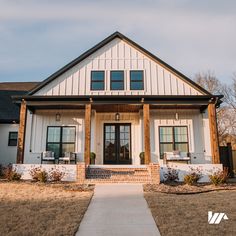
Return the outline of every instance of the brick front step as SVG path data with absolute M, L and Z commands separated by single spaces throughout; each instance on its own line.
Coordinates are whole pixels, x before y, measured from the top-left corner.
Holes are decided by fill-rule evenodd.
M 151 163 L 148 165 L 140 165 L 136 166 L 132 165 L 94 165 L 86 166 L 85 163 L 77 163 L 77 182 L 82 183 L 80 184 L 87 183 L 94 183 L 92 184 L 101 183 L 151 183 L 160 184 L 160 172 L 159 165 Z
M 117 168 L 116 167 L 110 168 L 112 167 L 105 168 L 107 167 L 98 168 L 94 167 L 90 168 L 90 167 L 86 169 L 86 182 L 91 183 L 130 183 L 134 182 L 139 183 L 146 183 L 150 182 L 150 175 L 147 168 L 132 168 L 134 167 L 129 168 L 125 168 L 121 167 Z

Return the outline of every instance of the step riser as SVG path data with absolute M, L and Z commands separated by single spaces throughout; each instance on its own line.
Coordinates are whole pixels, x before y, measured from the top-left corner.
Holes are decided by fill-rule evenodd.
M 150 176 L 148 171 L 147 168 L 136 168 L 138 169 L 130 168 L 101 168 L 88 168 L 86 171 L 86 182 L 91 183 L 146 183 L 150 182 Z

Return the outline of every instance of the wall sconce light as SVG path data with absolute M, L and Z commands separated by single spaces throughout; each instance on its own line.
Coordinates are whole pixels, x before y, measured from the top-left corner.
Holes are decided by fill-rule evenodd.
M 57 122 L 61 121 L 61 114 L 60 113 L 56 113 L 56 117 L 55 118 Z
M 120 120 L 120 113 L 118 111 L 115 115 L 115 120 L 118 121 Z

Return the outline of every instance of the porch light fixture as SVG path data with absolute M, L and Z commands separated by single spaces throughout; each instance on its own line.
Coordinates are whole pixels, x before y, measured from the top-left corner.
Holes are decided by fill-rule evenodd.
M 179 120 L 179 115 L 177 111 L 175 114 L 175 120 Z
M 120 113 L 118 111 L 115 115 L 115 120 L 118 121 L 120 120 Z
M 119 106 L 117 103 L 117 111 L 115 115 L 115 121 L 119 121 L 120 119 Z
M 179 115 L 177 111 L 177 105 L 176 108 L 175 119 L 176 121 L 179 120 Z
M 61 114 L 60 113 L 56 113 L 56 117 L 55 118 L 57 122 L 61 121 Z

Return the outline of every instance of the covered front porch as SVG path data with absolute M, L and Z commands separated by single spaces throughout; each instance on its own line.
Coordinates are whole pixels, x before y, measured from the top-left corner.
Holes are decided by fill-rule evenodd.
M 163 153 L 169 151 L 175 151 L 177 146 L 183 156 L 190 156 L 193 163 L 219 163 L 219 156 L 215 114 L 215 107 L 218 103 L 218 96 L 147 96 L 143 95 L 137 96 L 94 96 L 25 96 L 18 98 L 17 102 L 21 102 L 21 106 L 19 136 L 17 158 L 17 163 L 35 163 L 39 162 L 39 154 L 50 147 L 48 140 L 49 129 L 57 128 L 62 130 L 58 133 L 61 141 L 57 143 L 58 147 L 58 156 L 63 155 L 63 150 L 76 152 L 78 156 L 78 162 L 85 162 L 87 167 L 90 163 L 90 157 L 92 151 L 96 154 L 95 164 L 104 165 L 112 164 L 113 165 L 140 165 L 140 153 L 144 152 L 144 163 L 147 165 L 151 163 L 163 163 Z M 75 127 L 71 134 L 75 134 L 73 142 L 62 142 L 64 132 L 63 127 Z M 71 141 L 70 134 L 67 138 Z M 178 135 L 180 141 L 176 140 Z M 55 130 L 51 133 L 57 133 Z

